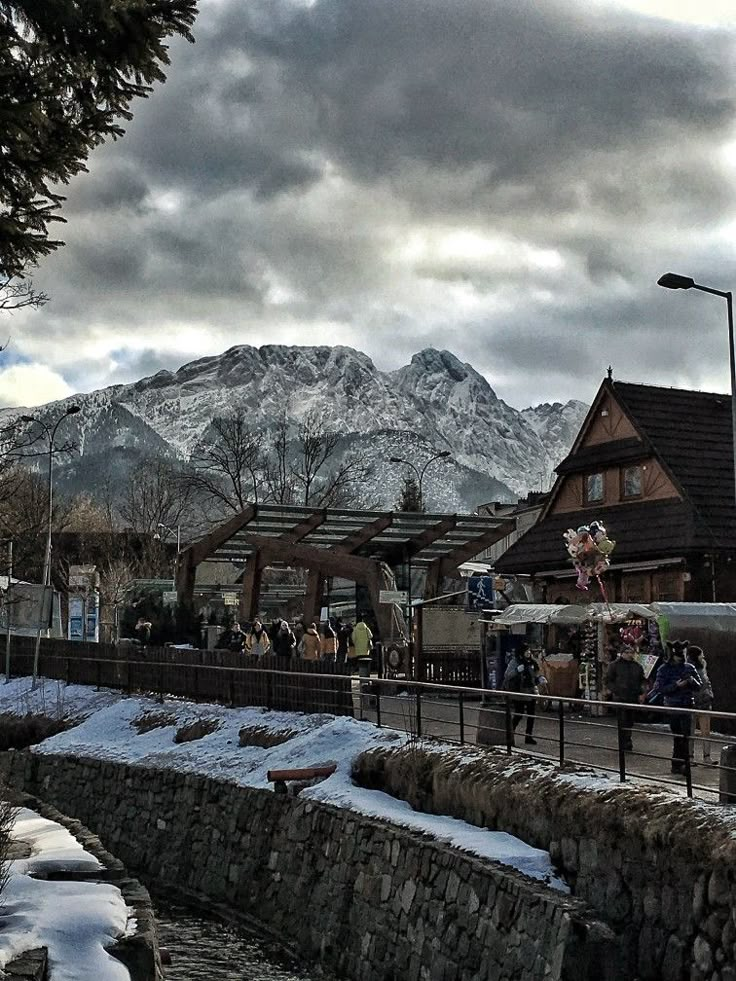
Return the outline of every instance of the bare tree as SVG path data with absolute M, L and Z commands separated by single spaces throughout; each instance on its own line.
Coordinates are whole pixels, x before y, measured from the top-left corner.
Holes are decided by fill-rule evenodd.
M 249 426 L 246 408 L 237 407 L 226 416 L 213 418 L 205 434 L 195 448 L 190 459 L 190 469 L 184 479 L 193 493 L 207 504 L 215 504 L 217 510 L 231 510 L 237 512 L 244 509 L 249 502 L 258 502 L 264 482 L 263 433 Z
M 266 455 L 264 474 L 264 481 L 268 500 L 284 505 L 294 504 L 297 491 L 290 459 L 290 450 L 291 446 L 288 417 L 285 412 L 281 413 L 276 425 L 271 453 Z
M 159 525 L 172 528 L 182 524 L 190 503 L 190 491 L 183 483 L 178 472 L 166 461 L 156 458 L 144 459 L 131 475 L 125 487 L 119 506 L 121 517 L 136 534 L 142 537 L 152 537 L 159 533 Z
M 49 298 L 46 293 L 34 290 L 32 281 L 21 279 L 0 274 L 0 311 L 9 312 L 20 309 L 30 307 L 38 309 L 48 302 Z
M 323 418 L 318 412 L 310 412 L 304 417 L 298 429 L 291 471 L 301 504 L 322 507 L 366 506 L 373 469 L 356 454 L 339 455 L 340 434 L 326 428 Z

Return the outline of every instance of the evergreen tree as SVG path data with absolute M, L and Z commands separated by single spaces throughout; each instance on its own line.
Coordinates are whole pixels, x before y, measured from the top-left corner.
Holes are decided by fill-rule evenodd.
M 422 513 L 424 510 L 423 503 L 419 488 L 418 482 L 415 477 L 411 475 L 407 475 L 404 479 L 400 496 L 396 505 L 396 510 L 403 512 L 413 512 Z
M 197 0 L 0 0 L 0 266 L 0 273 L 6 277 L 22 275 L 25 269 L 63 243 L 49 238 L 48 224 L 65 220 L 58 214 L 63 198 L 58 189 L 83 169 L 90 151 L 108 137 L 117 138 L 124 134 L 119 121 L 133 118 L 129 107 L 134 97 L 147 97 L 153 82 L 165 80 L 162 66 L 169 64 L 166 39 L 175 33 L 193 41 L 190 29 L 197 13 Z

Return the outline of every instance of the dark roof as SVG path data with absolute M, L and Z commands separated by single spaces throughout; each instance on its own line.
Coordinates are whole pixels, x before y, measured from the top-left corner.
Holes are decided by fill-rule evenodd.
M 605 464 L 634 462 L 647 449 L 661 461 L 683 493 L 683 500 L 634 502 L 548 515 L 511 546 L 496 563 L 499 571 L 537 572 L 564 567 L 567 556 L 562 535 L 567 527 L 585 525 L 598 518 L 604 522 L 611 537 L 618 542 L 613 562 L 634 561 L 685 554 L 689 551 L 707 551 L 736 548 L 736 516 L 731 409 L 731 401 L 728 395 L 618 382 L 604 382 L 631 420 L 641 438 L 630 438 L 583 448 L 570 454 L 556 470 L 561 476 Z
M 618 542 L 611 558 L 613 564 L 660 558 L 680 556 L 699 546 L 700 538 L 690 507 L 681 501 L 668 500 L 664 501 L 638 502 L 553 514 L 532 527 L 496 561 L 495 566 L 499 572 L 533 573 L 572 567 L 563 538 L 566 529 L 599 520 L 604 524 L 611 539 Z
M 616 398 L 629 414 L 637 428 L 651 445 L 655 453 L 679 484 L 704 524 L 712 532 L 711 547 L 714 539 L 723 547 L 736 546 L 736 515 L 734 478 L 731 400 L 728 395 L 615 382 L 612 387 Z
M 592 467 L 634 462 L 652 454 L 651 447 L 635 437 L 602 443 L 584 447 L 568 455 L 555 469 L 559 475 L 587 471 Z

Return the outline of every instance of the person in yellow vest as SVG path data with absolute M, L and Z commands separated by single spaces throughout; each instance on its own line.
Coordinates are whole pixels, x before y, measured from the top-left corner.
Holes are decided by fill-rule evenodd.
M 356 658 L 370 656 L 372 648 L 372 632 L 365 622 L 365 617 L 361 615 L 352 632 L 351 638 L 353 647 L 352 656 Z

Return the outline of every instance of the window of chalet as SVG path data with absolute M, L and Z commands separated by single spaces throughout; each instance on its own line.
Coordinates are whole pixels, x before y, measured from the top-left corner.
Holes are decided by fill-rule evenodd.
M 604 495 L 604 480 L 602 471 L 597 473 L 588 474 L 585 479 L 585 502 L 591 504 L 603 501 Z
M 642 471 L 641 466 L 637 466 L 625 467 L 622 472 L 622 498 L 630 498 L 641 497 L 642 491 Z

